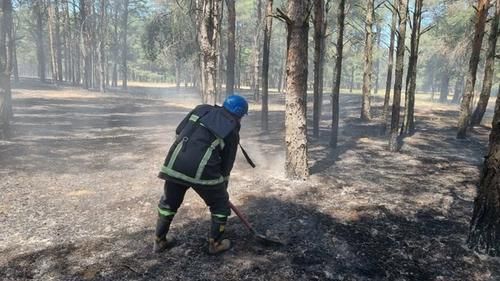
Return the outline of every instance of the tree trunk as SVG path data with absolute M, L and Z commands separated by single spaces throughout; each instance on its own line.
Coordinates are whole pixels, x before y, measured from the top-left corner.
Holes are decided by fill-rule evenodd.
M 489 100 L 493 81 L 493 77 L 495 64 L 496 46 L 498 34 L 498 26 L 500 19 L 500 0 L 496 0 L 496 6 L 495 13 L 494 17 L 491 22 L 490 32 L 488 40 L 488 50 L 487 50 L 484 74 L 483 83 L 481 92 L 477 106 L 471 118 L 471 125 L 474 126 L 480 125 L 486 110 Z
M 1 0 L 0 3 L 0 138 L 6 137 L 9 128 L 10 114 L 12 112 L 10 100 L 11 91 L 10 78 L 10 69 L 8 63 L 8 51 L 7 53 L 8 38 L 12 27 L 12 5 L 11 0 Z
M 371 110 L 371 101 L 372 75 L 373 71 L 372 67 L 373 63 L 373 32 L 374 10 L 374 0 L 366 0 L 366 7 L 365 30 L 365 36 L 364 59 L 363 86 L 362 89 L 362 100 L 361 119 L 364 121 L 371 121 L 371 116 L 370 112 Z
M 279 81 L 280 79 L 279 86 L 279 93 L 284 94 L 285 94 L 286 88 L 286 67 L 287 53 L 287 49 L 285 48 L 283 48 L 283 56 L 281 60 L 280 72 L 280 76 Z
M 279 71 L 278 75 L 277 88 L 278 93 L 282 93 L 283 85 L 283 79 L 284 73 L 283 73 L 285 62 L 284 64 L 284 60 L 281 60 L 280 66 L 278 70 Z
M 447 103 L 448 99 L 449 91 L 449 83 L 450 77 L 449 73 L 445 70 L 442 74 L 441 81 L 440 89 L 440 93 L 439 102 L 442 103 Z
M 466 76 L 466 83 L 463 97 L 460 109 L 460 114 L 458 124 L 457 138 L 462 139 L 466 137 L 470 119 L 471 111 L 471 99 L 472 101 L 476 81 L 476 77 L 480 54 L 484 33 L 485 26 L 489 5 L 489 0 L 478 0 L 476 16 L 475 31 L 472 43 L 471 57 L 470 58 L 468 72 Z
M 64 21 L 63 28 L 64 29 L 63 34 L 64 55 L 65 79 L 67 81 L 71 81 L 74 83 L 73 67 L 72 58 L 72 50 L 71 46 L 72 42 L 71 26 L 71 22 L 69 14 L 69 0 L 63 0 L 63 17 Z
M 263 131 L 268 131 L 268 98 L 269 76 L 269 64 L 270 48 L 272 28 L 272 18 L 273 0 L 267 0 L 266 17 L 264 32 L 263 54 L 262 73 L 262 106 L 261 127 Z
M 462 95 L 463 89 L 464 77 L 461 75 L 460 74 L 455 83 L 454 92 L 452 103 L 457 104 L 458 104 Z
M 388 62 L 387 77 L 386 81 L 384 103 L 383 114 L 384 118 L 383 123 L 383 133 L 385 133 L 387 129 L 387 125 L 389 114 L 389 108 L 390 96 L 392 84 L 392 78 L 394 58 L 395 37 L 396 33 L 396 27 L 398 19 L 397 11 L 395 10 L 392 14 L 391 28 L 390 39 L 390 43 L 388 51 Z M 400 1 L 394 0 L 393 5 L 397 10 Z
M 235 77 L 235 51 L 236 53 L 235 44 L 235 27 L 236 17 L 235 4 L 235 0 L 226 0 L 226 2 L 228 13 L 228 39 L 227 37 L 228 44 L 226 68 L 226 96 L 232 95 L 234 93 Z
M 46 65 L 45 55 L 43 37 L 44 32 L 43 31 L 43 5 L 42 1 L 35 1 L 33 5 L 33 10 L 34 16 L 36 20 L 35 40 L 37 52 L 38 72 L 39 77 L 41 82 L 45 82 L 46 78 L 45 74 L 47 69 L 45 69 Z
M 350 94 L 352 94 L 353 93 L 354 83 L 355 67 L 354 63 L 351 67 L 350 84 Z
M 57 36 L 55 33 L 55 24 L 56 26 L 55 17 L 55 6 L 52 2 L 52 0 L 48 0 L 48 8 L 47 6 L 48 14 L 48 18 L 47 25 L 48 23 L 49 46 L 50 52 L 51 62 L 52 82 L 57 83 L 59 75 L 58 71 L 59 71 L 57 54 L 56 50 L 57 46 L 56 45 Z
M 91 46 L 91 33 L 92 33 L 90 25 L 88 18 L 89 12 L 89 8 L 87 5 L 86 0 L 80 0 L 80 7 L 81 25 L 82 33 L 81 31 L 82 43 L 80 49 L 82 53 L 83 63 L 84 63 L 83 70 L 84 70 L 83 77 L 83 87 L 86 89 L 90 89 L 92 86 L 92 57 L 91 50 L 93 50 Z
M 175 58 L 174 62 L 175 72 L 175 79 L 176 89 L 179 90 L 180 88 L 181 81 L 180 80 L 180 62 L 178 58 Z
M 12 68 L 14 79 L 15 82 L 19 82 L 19 70 L 18 65 L 17 52 L 16 33 L 14 33 L 13 36 L 13 40 L 12 57 L 12 61 L 13 65 Z
M 260 43 L 261 39 L 262 13 L 262 0 L 256 0 L 257 5 L 256 10 L 256 28 L 254 36 L 254 61 L 253 63 L 254 67 L 252 87 L 254 91 L 254 100 L 259 102 L 260 74 L 260 69 L 261 47 Z
M 76 16 L 75 17 L 74 26 L 74 30 L 76 30 L 75 34 L 74 47 L 75 50 L 74 54 L 74 58 L 75 66 L 74 64 L 75 74 L 75 85 L 79 85 L 82 83 L 81 74 L 81 47 L 83 40 L 83 36 L 81 26 L 82 24 L 81 19 L 82 19 L 80 15 L 80 19 Z M 77 8 L 75 4 L 73 7 L 73 15 L 77 15 Z
M 321 117 L 321 99 L 323 88 L 322 82 L 323 70 L 322 59 L 324 35 L 325 31 L 324 29 L 325 27 L 324 23 L 325 21 L 325 0 L 318 0 L 314 2 L 314 21 L 313 19 L 314 27 L 314 72 L 313 93 L 314 97 L 313 106 L 313 137 L 319 137 L 319 125 Z
M 99 40 L 98 54 L 99 64 L 99 77 L 100 93 L 104 93 L 106 89 L 106 66 L 105 47 L 106 41 L 107 27 L 108 23 L 106 17 L 107 17 L 106 12 L 106 0 L 100 0 L 100 13 L 99 17 L 100 17 Z
M 330 142 L 330 146 L 336 149 L 338 141 L 339 121 L 339 102 L 341 79 L 342 72 L 343 50 L 344 41 L 345 14 L 346 16 L 345 7 L 345 0 L 340 0 L 338 8 L 338 16 L 337 20 L 338 28 L 338 35 L 336 48 L 337 52 L 334 74 L 335 72 L 335 76 L 333 77 L 334 83 L 332 94 L 332 128 Z
M 13 119 L 12 102 L 12 93 L 10 89 L 11 87 L 11 83 L 10 81 L 14 62 L 15 42 L 14 29 L 13 18 L 12 14 L 13 14 L 12 2 L 7 4 L 5 11 L 6 11 L 4 20 L 2 24 L 5 24 L 5 33 L 6 43 L 5 43 L 7 55 L 6 66 L 7 70 L 5 71 L 9 81 L 9 89 L 6 93 L 6 95 L 4 103 L 7 105 L 5 109 L 9 119 Z
M 54 0 L 53 10 L 54 14 L 54 20 L 55 36 L 54 40 L 55 48 L 56 59 L 57 73 L 57 80 L 61 82 L 63 81 L 63 62 L 62 53 L 61 42 L 60 21 L 59 2 L 58 0 Z
M 399 150 L 398 130 L 399 128 L 400 112 L 401 94 L 403 77 L 404 65 L 405 41 L 406 32 L 407 14 L 407 0 L 399 0 L 398 7 L 399 21 L 398 36 L 396 56 L 396 68 L 395 75 L 394 94 L 392 110 L 391 125 L 391 131 L 389 143 L 389 151 L 395 152 Z
M 120 46 L 119 39 L 118 26 L 119 18 L 118 20 L 119 10 L 119 2 L 114 3 L 113 28 L 113 34 L 112 36 L 113 40 L 111 54 L 112 52 L 112 71 L 111 86 L 114 87 L 118 87 L 118 80 L 119 48 L 119 44 Z
M 309 169 L 307 160 L 307 137 L 304 101 L 307 89 L 308 59 L 308 37 L 309 23 L 308 13 L 311 2 L 308 0 L 288 0 L 288 15 L 283 15 L 287 23 L 287 73 L 285 108 L 285 131 L 286 153 L 286 174 L 288 178 L 297 179 L 306 179 L 309 175 Z
M 415 102 L 416 88 L 417 70 L 419 46 L 420 34 L 421 20 L 423 0 L 415 0 L 413 18 L 409 63 L 407 75 L 406 86 L 406 98 L 405 113 L 404 128 L 402 134 L 410 135 L 414 133 L 415 129 L 414 120 L 414 112 Z
M 467 243 L 470 248 L 478 252 L 494 256 L 500 256 L 500 250 L 500 223 L 500 172 L 498 168 L 500 165 L 500 86 L 497 95 L 495 110 L 489 142 L 489 150 L 484 162 L 477 196 L 474 202 L 474 209 Z
M 217 55 L 218 51 L 217 49 L 218 35 L 221 13 L 220 15 L 222 0 L 203 0 L 202 6 L 199 11 L 198 37 L 198 41 L 200 45 L 201 52 L 202 79 L 203 86 L 202 97 L 204 103 L 212 104 L 216 104 L 216 92 L 217 70 Z
M 374 94 L 377 95 L 378 95 L 379 88 L 380 68 L 380 56 L 377 56 L 377 58 L 375 64 L 375 85 Z M 376 38 L 377 50 L 380 50 L 381 44 L 381 40 L 382 28 L 380 25 L 380 23 L 377 23 L 376 26 Z
M 128 58 L 128 45 L 127 41 L 128 33 L 128 24 L 129 4 L 129 0 L 123 0 L 123 9 L 122 22 L 121 31 L 122 29 L 121 38 L 121 56 L 122 62 L 121 67 L 122 77 L 122 87 L 125 91 L 128 87 L 128 68 L 127 64 Z
M 217 50 L 217 75 L 216 98 L 216 103 L 217 101 L 222 103 L 222 90 L 223 78 L 225 75 L 223 74 L 224 70 L 224 58 L 223 53 L 224 49 L 223 42 L 222 22 L 224 14 L 224 7 L 223 0 L 221 0 L 220 7 L 220 17 L 219 19 L 220 23 L 217 31 L 219 36 L 218 35 Z
M 241 78 L 242 60 L 242 49 L 241 36 L 239 36 L 238 50 L 238 57 L 237 74 L 237 89 L 241 89 Z

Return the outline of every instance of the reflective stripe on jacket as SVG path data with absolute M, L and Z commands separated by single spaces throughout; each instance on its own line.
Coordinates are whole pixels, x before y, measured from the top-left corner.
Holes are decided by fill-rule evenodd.
M 238 119 L 222 107 L 207 105 L 200 105 L 187 115 L 177 128 L 177 138 L 168 153 L 160 172 L 159 177 L 166 180 L 172 180 L 189 185 L 215 186 L 227 181 L 233 166 L 239 141 L 239 133 L 240 125 Z

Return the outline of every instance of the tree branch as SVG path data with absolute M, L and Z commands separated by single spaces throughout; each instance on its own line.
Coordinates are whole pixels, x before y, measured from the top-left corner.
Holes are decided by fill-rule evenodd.
M 279 20 L 284 22 L 288 25 L 292 25 L 293 23 L 293 21 L 279 8 L 276 9 L 277 12 L 273 17 Z
M 375 5 L 374 11 L 375 11 L 383 5 L 386 5 L 384 4 L 388 1 L 386 0 L 385 0 L 381 2 L 376 6 Z
M 419 34 L 420 36 L 424 34 L 432 29 L 437 25 L 433 24 L 431 25 L 430 25 L 423 29 Z

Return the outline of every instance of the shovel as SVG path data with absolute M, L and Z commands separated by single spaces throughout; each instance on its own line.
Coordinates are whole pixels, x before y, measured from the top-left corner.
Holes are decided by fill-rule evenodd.
M 239 211 L 231 202 L 229 202 L 229 206 L 243 223 L 247 228 L 253 234 L 257 241 L 267 246 L 283 246 L 284 244 L 283 242 L 272 239 L 262 234 L 257 232 L 253 226 L 250 223 L 244 214 Z

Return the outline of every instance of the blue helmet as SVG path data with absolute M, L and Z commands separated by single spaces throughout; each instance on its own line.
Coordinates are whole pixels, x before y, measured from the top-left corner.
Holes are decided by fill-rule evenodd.
M 231 95 L 226 98 L 223 104 L 223 107 L 241 119 L 244 115 L 248 114 L 248 103 L 244 97 L 237 95 Z

